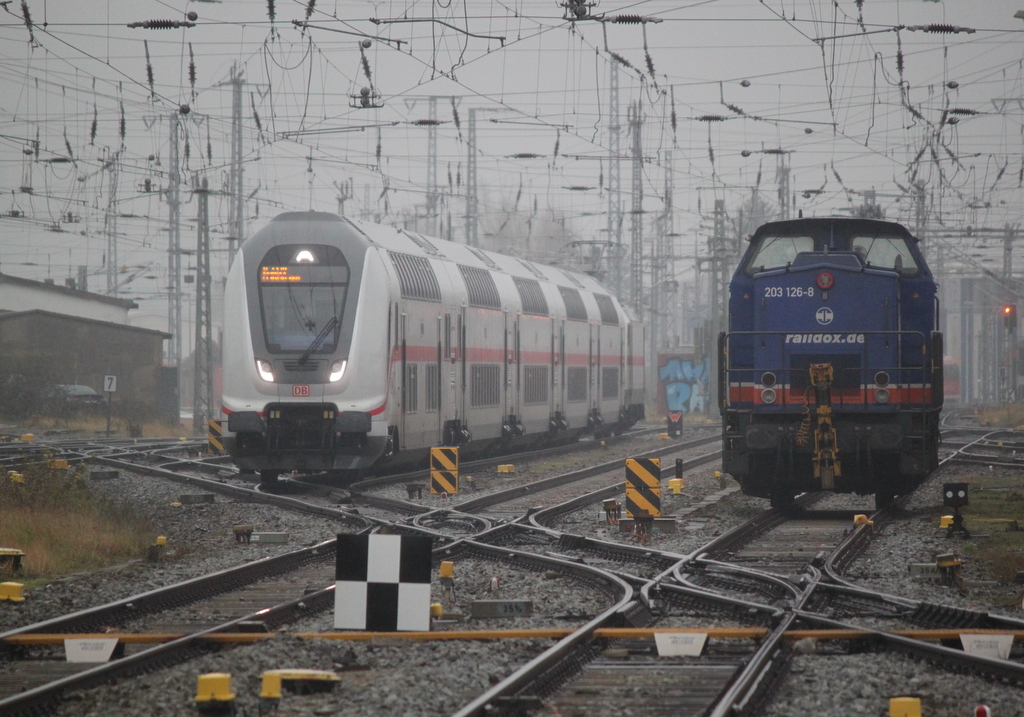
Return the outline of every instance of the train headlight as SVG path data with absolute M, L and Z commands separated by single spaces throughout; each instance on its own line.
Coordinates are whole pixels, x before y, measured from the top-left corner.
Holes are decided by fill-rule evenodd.
M 890 394 L 888 390 L 883 388 L 880 388 L 875 391 L 875 399 L 876 403 L 881 404 L 887 404 L 890 399 Z
M 344 374 L 347 364 L 347 360 L 337 360 L 332 363 L 329 376 L 329 382 L 335 382 L 340 381 Z
M 761 394 L 761 399 L 763 403 L 768 404 L 772 404 L 776 401 L 777 395 L 775 390 L 769 388 L 763 390 Z
M 774 373 L 770 372 L 765 372 L 761 378 L 761 382 L 764 387 L 768 388 L 772 388 L 775 384 L 777 379 Z
M 879 371 L 875 376 L 875 383 L 880 387 L 885 387 L 888 385 L 890 378 L 886 371 Z
M 274 378 L 272 366 L 269 361 L 261 360 L 257 360 L 256 363 L 258 373 L 261 379 L 267 382 L 274 382 Z

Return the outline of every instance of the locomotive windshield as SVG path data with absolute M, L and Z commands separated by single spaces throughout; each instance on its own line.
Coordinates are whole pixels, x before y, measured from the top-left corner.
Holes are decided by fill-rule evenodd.
M 810 252 L 841 251 L 857 253 L 864 265 L 871 268 L 895 270 L 905 275 L 917 274 L 918 266 L 904 236 L 857 235 L 850 236 L 832 236 L 828 239 L 821 237 L 781 235 L 765 235 L 755 240 L 755 245 L 751 248 L 746 270 L 748 275 L 763 271 L 783 268 L 793 263 L 799 253 Z
M 766 236 L 761 241 L 749 265 L 754 271 L 763 271 L 776 268 L 781 268 L 793 262 L 799 252 L 811 252 L 815 250 L 814 238 L 809 236 Z
M 865 236 L 854 236 L 850 242 L 850 248 L 860 256 L 868 267 L 894 269 L 905 274 L 914 274 L 917 270 L 917 265 L 903 237 Z
M 324 245 L 282 245 L 271 249 L 260 264 L 258 282 L 265 339 L 268 350 L 274 353 L 302 353 L 312 348 L 311 353 L 332 353 L 337 348 L 349 278 L 349 268 L 340 249 Z

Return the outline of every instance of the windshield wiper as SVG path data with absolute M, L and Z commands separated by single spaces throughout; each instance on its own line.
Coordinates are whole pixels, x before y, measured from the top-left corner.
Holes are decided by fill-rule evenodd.
M 337 326 L 338 322 L 337 316 L 332 316 L 331 318 L 320 331 L 312 341 L 300 358 L 298 362 L 300 366 L 304 365 L 314 351 L 316 351 L 323 342 L 331 330 Z

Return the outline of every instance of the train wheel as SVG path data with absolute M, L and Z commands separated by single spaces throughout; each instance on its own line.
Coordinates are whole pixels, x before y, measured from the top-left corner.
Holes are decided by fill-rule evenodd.
M 895 494 L 890 490 L 883 490 L 875 493 L 875 506 L 876 510 L 883 510 L 892 506 L 895 499 Z
M 780 510 L 788 510 L 793 506 L 794 500 L 794 494 L 792 490 L 788 488 L 780 486 L 772 487 L 770 498 L 770 503 L 772 508 Z
M 262 470 L 260 473 L 260 484 L 263 486 L 276 486 L 281 472 L 273 470 Z

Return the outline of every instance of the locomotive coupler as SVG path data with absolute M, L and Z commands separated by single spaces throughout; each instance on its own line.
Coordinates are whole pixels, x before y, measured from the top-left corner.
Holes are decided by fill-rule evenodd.
M 838 455 L 836 431 L 832 421 L 831 387 L 834 375 L 832 364 L 810 364 L 809 369 L 810 379 L 815 389 L 817 424 L 814 432 L 815 440 L 815 451 L 813 465 L 814 477 L 820 481 L 822 489 L 831 490 L 835 488 L 835 479 L 841 475 L 841 467 Z

